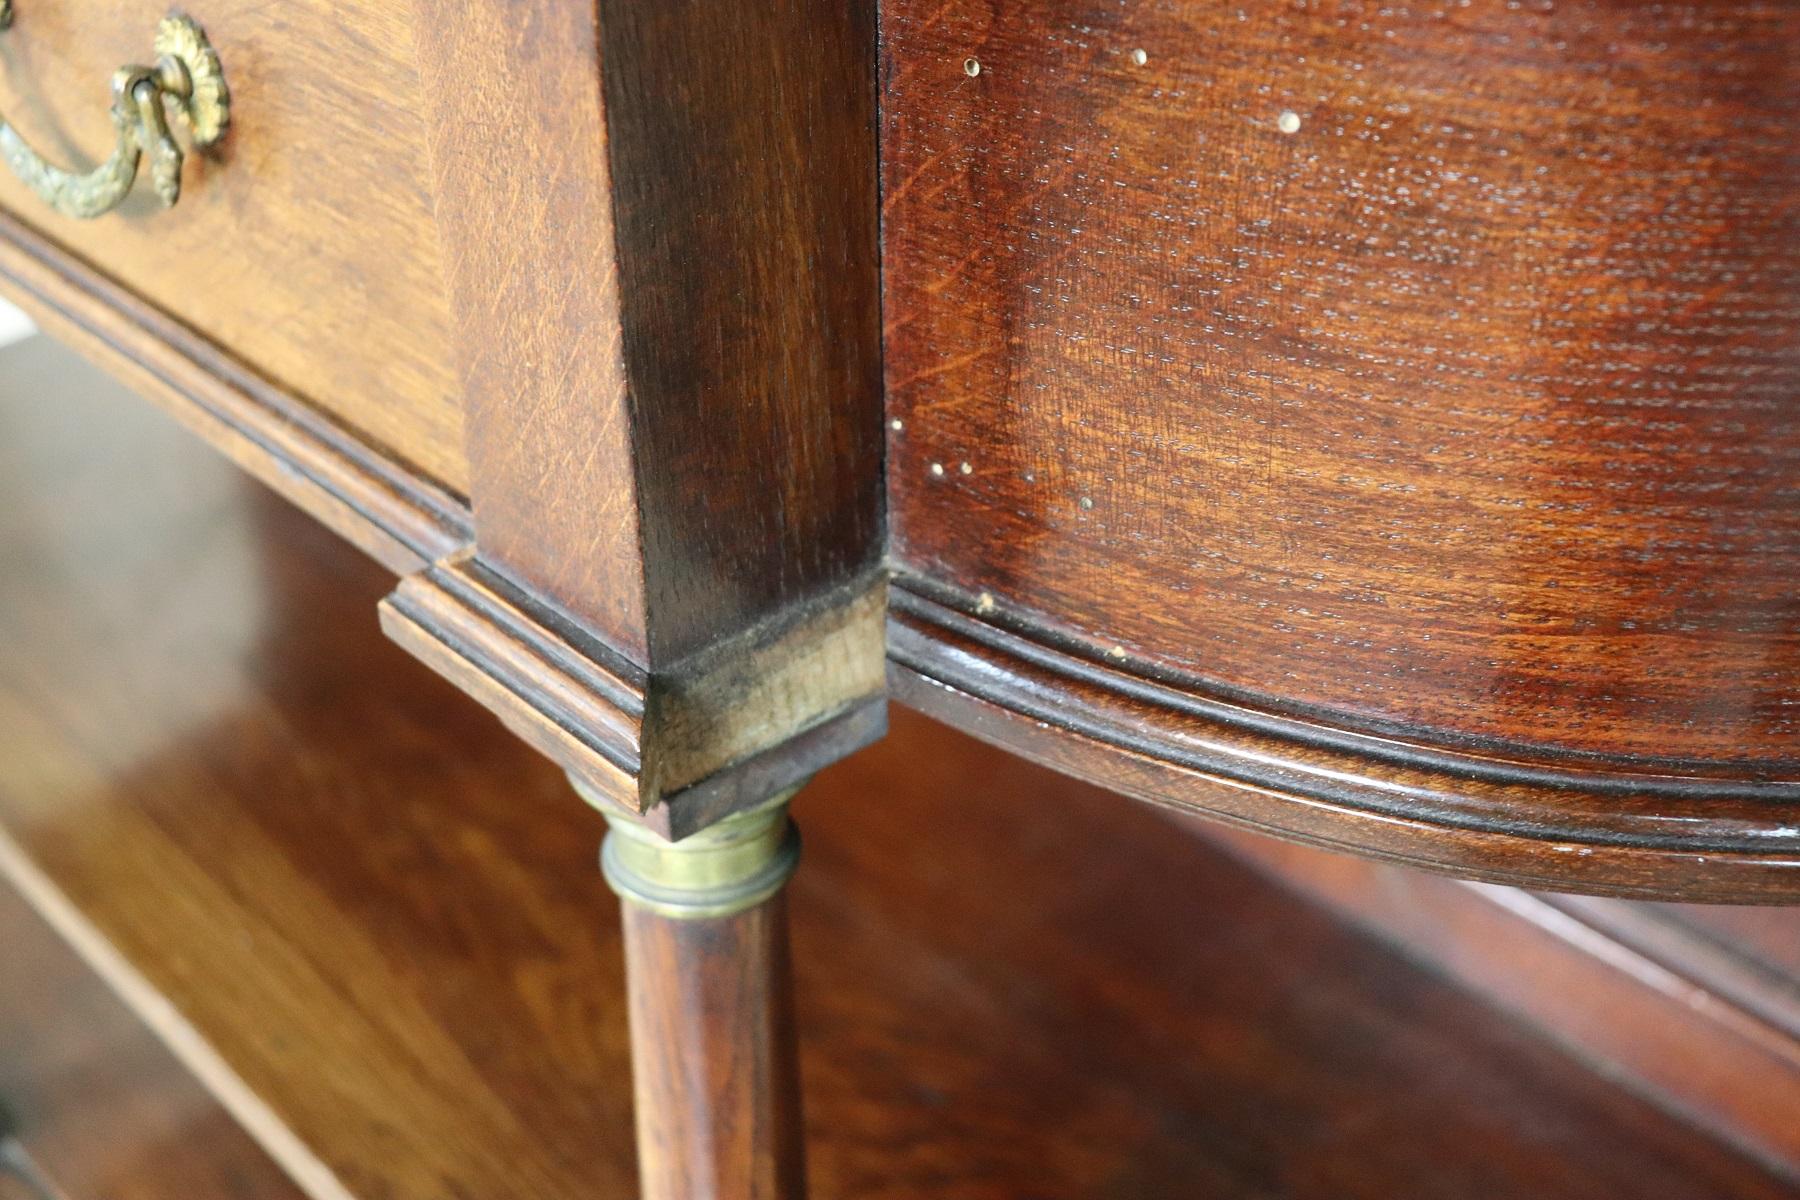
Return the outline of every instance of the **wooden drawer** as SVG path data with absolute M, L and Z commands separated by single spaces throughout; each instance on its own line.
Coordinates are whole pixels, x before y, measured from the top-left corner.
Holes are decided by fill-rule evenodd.
M 232 125 L 223 142 L 203 155 L 188 155 L 179 204 L 162 210 L 142 179 L 121 208 L 93 220 L 56 215 L 5 169 L 0 169 L 0 206 L 53 243 L 240 360 L 268 382 L 329 414 L 367 442 L 459 494 L 467 493 L 460 418 L 413 49 L 410 9 L 398 3 L 339 4 L 316 0 L 270 5 L 241 0 L 202 0 L 184 6 L 217 49 L 231 93 Z M 118 66 L 149 61 L 156 28 L 170 0 L 97 0 L 73 5 L 17 0 L 13 27 L 0 35 L 0 108 L 27 143 L 56 164 L 82 170 L 104 159 L 115 139 L 108 114 L 109 80 Z
M 60 1200 L 302 1200 L 302 1192 L 56 933 L 9 887 L 0 883 L 0 1102 L 8 1111 L 19 1135 L 0 1158 L 0 1200 L 37 1200 L 39 1190 L 23 1177 L 22 1165 L 43 1179 Z

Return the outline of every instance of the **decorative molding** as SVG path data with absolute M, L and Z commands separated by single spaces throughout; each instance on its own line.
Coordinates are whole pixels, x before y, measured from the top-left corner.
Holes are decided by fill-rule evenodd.
M 904 577 L 893 584 L 888 643 L 896 698 L 1020 754 L 1140 798 L 1302 841 L 1482 879 L 1598 893 L 1762 903 L 1800 893 L 1800 781 L 1697 778 L 1533 764 L 1408 744 L 1249 708 L 1174 688 L 983 619 L 979 600 L 953 608 L 941 586 Z
M 646 673 L 562 614 L 465 555 L 407 577 L 381 606 L 381 624 L 391 638 L 485 705 L 519 736 L 568 771 L 589 797 L 602 797 L 665 836 L 678 838 L 805 781 L 814 771 L 878 738 L 885 730 L 885 687 L 879 630 L 885 611 L 885 584 L 877 579 L 779 624 L 752 629 L 662 672 Z
M 395 572 L 403 575 L 454 553 L 471 539 L 471 518 L 464 499 L 386 458 L 207 339 L 71 257 L 12 216 L 0 213 L 0 285 L 49 333 L 70 344 L 133 387 L 262 481 Z

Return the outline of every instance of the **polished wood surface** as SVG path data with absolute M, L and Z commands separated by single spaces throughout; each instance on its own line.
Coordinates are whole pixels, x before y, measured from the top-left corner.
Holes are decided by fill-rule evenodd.
M 395 573 L 412 572 L 453 553 L 470 539 L 466 502 L 398 466 L 292 396 L 269 384 L 225 351 L 115 284 L 68 260 L 51 241 L 0 218 L 0 285 L 49 333 L 103 367 L 297 505 Z
M 1688 1118 L 1800 1179 L 1800 967 L 1800 910 L 1678 906 L 1527 892 L 1437 877 L 1234 831 L 1209 828 L 1208 835 L 1300 892 L 1396 943 L 1404 952 L 1497 1003 Z
M 896 587 L 889 630 L 894 697 L 1007 749 L 1118 792 L 1250 830 L 1469 878 L 1574 892 L 1715 903 L 1792 904 L 1800 861 L 1792 855 L 1791 784 L 1727 789 L 1708 780 L 1656 780 L 1572 771 L 1536 770 L 1492 759 L 1420 752 L 1382 739 L 1339 736 L 1333 731 L 1195 697 L 1051 647 L 926 598 L 912 588 Z
M 824 0 L 648 5 L 617 0 L 585 7 L 552 0 L 484 9 L 418 0 L 419 47 L 466 410 L 474 518 L 474 551 L 405 580 L 382 617 L 395 639 L 476 697 L 592 790 L 674 836 L 791 785 L 879 734 L 884 716 L 882 519 L 873 2 Z M 518 112 L 516 137 L 492 138 L 492 113 Z
M 558 0 L 474 10 L 420 0 L 350 13 L 261 9 L 224 2 L 193 14 L 211 31 L 235 94 L 237 124 L 173 213 L 129 211 L 77 229 L 1 197 L 0 280 L 35 314 L 404 578 L 380 618 L 397 641 L 457 683 L 589 788 L 673 838 L 792 785 L 879 735 L 885 723 L 874 4 L 787 0 L 771 5 L 573 7 Z M 35 60 L 19 67 L 28 83 L 58 95 L 118 38 L 80 42 L 66 21 L 38 22 Z
M 1788 5 L 1473 4 L 1433 11 L 1347 3 L 1255 6 L 891 2 L 884 11 L 884 270 L 893 558 L 901 572 L 900 657 L 925 682 L 912 696 L 971 720 L 946 687 L 995 708 L 994 737 L 1163 799 L 1329 842 L 1504 877 L 1623 892 L 1689 885 L 1716 898 L 1790 897 L 1799 768 L 1800 360 L 1792 334 L 1800 289 L 1793 139 L 1800 126 L 1800 21 Z
M 601 822 L 569 797 L 563 776 L 376 633 L 367 609 L 389 584 L 377 568 L 226 467 L 157 416 L 40 345 L 0 356 L 0 826 L 356 1195 L 428 1200 L 461 1193 L 503 1200 L 629 1195 L 631 1144 L 619 930 L 593 862 Z M 1137 808 L 905 714 L 893 739 L 826 772 L 796 803 L 808 852 L 791 894 L 812 1183 L 817 1194 L 866 1200 L 1207 1196 L 1580 1198 L 1640 1194 L 1647 1179 L 1669 1199 L 1788 1196 L 1793 1186 L 1626 1093 L 1434 977 L 1417 971 Z
M 649 6 L 612 0 L 585 9 L 551 0 L 485 13 L 419 0 L 422 71 L 431 90 L 440 208 L 458 317 L 482 559 L 557 603 L 642 667 L 677 662 L 747 623 L 779 617 L 826 586 L 858 582 L 875 568 L 880 548 L 880 462 L 872 4 L 806 0 Z M 536 78 L 517 136 L 498 145 L 484 134 L 489 112 L 516 109 L 518 79 Z M 511 32 L 533 21 L 538 35 L 524 40 Z
M 202 1087 L 19 896 L 0 883 L 0 1106 L 17 1122 L 19 1140 L 34 1169 L 71 1200 L 306 1200 L 306 1194 L 288 1179 Z M 4 1159 L 0 1157 L 0 1198 L 43 1200 L 21 1186 L 9 1187 Z
M 324 530 L 247 483 L 152 411 L 109 389 L 55 348 L 37 343 L 4 352 L 5 436 L 0 439 L 0 552 L 6 653 L 36 644 L 50 659 L 8 659 L 0 692 L 0 825 L 354 1196 L 627 1197 L 633 1188 L 626 1023 L 613 904 L 594 863 L 602 822 L 569 794 L 566 781 L 478 709 L 382 640 L 371 610 L 391 580 Z
M 233 100 L 234 123 L 216 151 L 188 156 L 181 201 L 167 212 L 136 195 L 117 213 L 86 222 L 59 217 L 6 172 L 0 170 L 0 201 L 6 224 L 27 226 L 174 321 L 197 331 L 271 385 L 328 414 L 385 454 L 460 495 L 468 485 L 448 307 L 433 207 L 411 14 L 403 4 L 338 4 L 316 0 L 272 6 L 238 0 L 199 0 L 183 7 L 201 24 L 220 56 Z M 65 165 L 92 165 L 110 151 L 115 135 L 107 113 L 111 76 L 119 66 L 148 58 L 157 22 L 170 7 L 161 0 L 107 0 L 75 7 L 19 0 L 14 26 L 0 35 L 0 110 L 34 149 Z
M 1800 313 L 1800 230 L 1790 143 L 1800 121 L 1799 24 L 1786 7 L 1747 3 L 1630 11 L 1602 3 L 1381 13 L 1362 3 L 1246 8 L 1243 18 L 1180 3 L 1111 10 L 1076 1 L 1006 8 L 896 0 L 887 19 L 887 239 L 896 537 L 902 563 L 1012 604 L 1196 683 L 1414 738 L 1493 745 L 1531 757 L 1588 754 L 1636 766 L 1768 773 L 1800 758 L 1791 682 L 1800 665 L 1792 580 L 1800 570 L 1800 358 L 1790 332 Z
M 1786 902 L 1799 895 L 1800 730 L 1793 721 L 1800 456 L 1785 318 L 1795 272 L 1781 135 L 1795 119 L 1786 12 L 1752 5 L 1646 10 L 1612 23 L 1590 4 L 1519 13 L 1483 1 L 1449 15 L 1273 8 L 1216 23 L 1194 5 L 1095 15 L 1073 0 L 997 13 L 896 0 L 884 26 L 885 293 L 877 281 L 874 18 L 868 4 L 518 6 L 464 13 L 421 1 L 387 12 L 199 11 L 241 84 L 240 126 L 189 192 L 283 245 L 230 241 L 245 278 L 173 280 L 176 251 L 220 262 L 193 213 L 120 214 L 68 241 L 59 224 L 0 218 L 0 277 L 45 320 L 404 578 L 381 610 L 385 629 L 595 792 L 676 837 L 792 784 L 881 735 L 885 566 L 897 568 L 888 638 L 900 697 L 1023 754 L 1139 797 L 1340 849 L 1524 885 L 1693 901 Z M 25 10 L 0 49 L 49 91 L 115 45 Z M 439 410 L 418 381 L 374 379 L 419 359 L 447 372 Z M 286 369 L 283 354 L 362 381 L 335 391 Z M 293 128 L 334 130 L 354 110 L 359 130 L 320 151 Z M 877 303 L 885 294 L 887 409 L 881 409 Z M 320 168 L 303 185 L 286 155 Z
M 627 902 L 621 906 L 633 1044 L 634 1111 L 638 1130 L 640 1186 L 644 1200 L 804 1200 L 807 1193 L 785 896 L 733 916 L 700 920 L 669 919 Z

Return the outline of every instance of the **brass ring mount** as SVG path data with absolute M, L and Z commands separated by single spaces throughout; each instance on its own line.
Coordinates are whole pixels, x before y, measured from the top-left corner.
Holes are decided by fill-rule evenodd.
M 179 200 L 183 151 L 170 132 L 170 112 L 187 124 L 193 144 L 200 149 L 215 144 L 229 126 L 229 93 L 217 55 L 197 23 L 182 13 L 171 13 L 160 21 L 153 44 L 154 64 L 122 66 L 113 76 L 110 114 L 117 134 L 114 149 L 106 161 L 86 173 L 70 172 L 50 163 L 28 145 L 11 125 L 0 118 L 0 158 L 32 191 L 63 216 L 91 219 L 114 209 L 131 193 L 142 156 L 149 155 L 151 187 L 166 208 Z M 12 0 L 0 0 L 0 31 L 13 23 Z

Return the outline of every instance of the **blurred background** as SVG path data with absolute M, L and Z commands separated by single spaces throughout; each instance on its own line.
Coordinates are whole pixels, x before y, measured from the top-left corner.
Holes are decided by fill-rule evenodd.
M 0 346 L 9 345 L 35 333 L 36 329 L 29 317 L 14 305 L 0 298 Z

